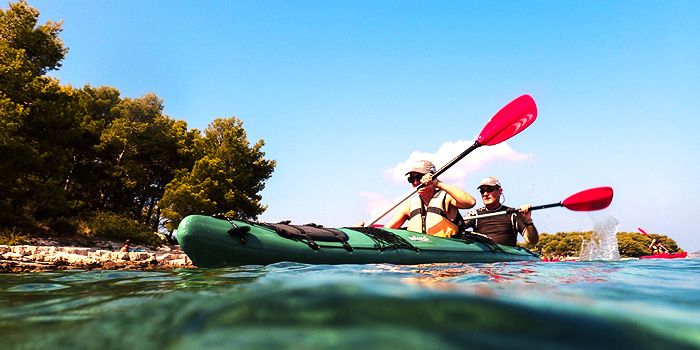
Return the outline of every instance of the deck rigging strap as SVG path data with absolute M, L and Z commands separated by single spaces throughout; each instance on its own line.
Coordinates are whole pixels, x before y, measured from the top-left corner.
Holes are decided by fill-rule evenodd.
M 270 223 L 256 223 L 254 224 L 271 229 L 281 236 L 286 238 L 305 243 L 314 250 L 318 250 L 320 247 L 316 241 L 333 242 L 340 242 L 347 251 L 353 251 L 352 247 L 348 242 L 348 235 L 337 229 L 329 228 L 325 228 L 320 225 L 315 224 L 297 225 L 291 225 L 289 221 L 284 221 L 276 224 Z
M 375 242 L 375 247 L 380 251 L 395 249 L 406 249 L 416 251 L 420 250 L 419 249 L 400 236 L 380 228 L 368 227 L 349 227 L 347 228 L 364 234 L 370 238 Z

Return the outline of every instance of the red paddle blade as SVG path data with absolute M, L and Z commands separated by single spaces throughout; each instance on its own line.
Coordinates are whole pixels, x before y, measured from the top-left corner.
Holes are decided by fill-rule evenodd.
M 477 142 L 481 145 L 494 145 L 502 142 L 516 135 L 524 130 L 536 120 L 537 114 L 537 108 L 535 102 L 531 96 L 527 95 L 522 95 L 509 103 L 496 113 L 485 126 L 477 138 Z
M 649 234 L 642 229 L 641 228 L 637 228 L 640 232 L 646 236 L 649 236 Z
M 562 205 L 568 209 L 575 211 L 591 211 L 605 209 L 610 205 L 613 197 L 613 189 L 610 187 L 599 187 L 585 190 L 572 195 L 561 202 Z

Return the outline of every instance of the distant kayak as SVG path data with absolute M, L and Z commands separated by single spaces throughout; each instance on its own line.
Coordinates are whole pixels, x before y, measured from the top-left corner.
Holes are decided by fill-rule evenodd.
M 487 238 L 476 235 L 469 235 L 462 239 L 442 238 L 400 229 L 391 229 L 368 227 L 325 228 L 313 225 L 272 224 L 234 220 L 224 220 L 206 216 L 191 215 L 185 218 L 178 227 L 177 239 L 183 250 L 197 267 L 215 267 L 249 265 L 263 265 L 286 261 L 313 264 L 356 264 L 379 263 L 405 264 L 491 262 L 520 261 L 540 261 L 538 255 L 524 248 L 499 245 Z
M 670 253 L 662 253 L 651 255 L 638 257 L 641 259 L 669 259 L 682 258 L 686 258 L 687 254 L 687 252 L 683 251 L 684 252 Z

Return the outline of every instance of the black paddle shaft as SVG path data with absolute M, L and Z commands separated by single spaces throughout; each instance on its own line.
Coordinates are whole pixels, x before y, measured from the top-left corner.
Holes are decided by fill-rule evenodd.
M 469 220 L 470 219 L 476 219 L 496 216 L 517 213 L 521 211 L 517 208 L 509 208 L 509 209 L 501 211 L 482 214 L 473 215 L 469 216 L 465 216 L 465 219 Z M 530 207 L 529 211 L 554 207 L 563 206 L 561 202 L 559 203 L 555 203 Z
M 554 203 L 536 206 L 532 206 L 529 211 L 536 210 L 549 208 L 563 206 L 563 203 L 559 202 L 558 203 Z
M 434 175 L 435 178 L 443 173 L 463 158 L 474 150 L 482 145 L 477 142 L 474 142 L 474 144 L 443 166 L 438 170 L 436 172 Z
M 433 178 L 435 179 L 446 171 L 474 150 L 482 145 L 475 141 L 474 144 L 454 158 L 446 164 L 444 165 L 433 174 Z M 420 184 L 416 189 L 425 187 L 425 184 Z

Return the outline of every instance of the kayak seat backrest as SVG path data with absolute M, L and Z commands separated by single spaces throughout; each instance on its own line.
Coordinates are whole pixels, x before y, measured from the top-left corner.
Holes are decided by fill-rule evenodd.
M 321 226 L 313 224 L 303 225 L 293 225 L 285 223 L 258 223 L 258 225 L 264 226 L 273 230 L 282 237 L 306 243 L 313 249 L 317 249 L 319 248 L 315 241 L 328 242 L 340 242 L 347 251 L 352 251 L 352 247 L 348 243 L 348 235 L 340 230 L 332 228 L 325 228 Z
M 467 231 L 462 234 L 461 239 L 468 243 L 475 243 L 473 242 L 481 243 L 487 246 L 491 251 L 495 253 L 500 252 L 504 252 L 502 248 L 497 244 L 489 237 L 480 233 Z
M 476 242 L 493 245 L 497 245 L 496 244 L 491 238 L 486 235 L 480 233 L 467 231 L 462 234 L 461 239 L 468 241 Z

